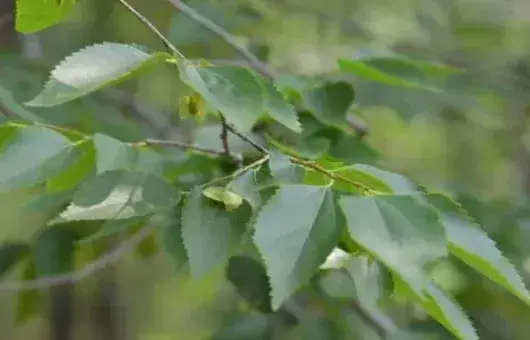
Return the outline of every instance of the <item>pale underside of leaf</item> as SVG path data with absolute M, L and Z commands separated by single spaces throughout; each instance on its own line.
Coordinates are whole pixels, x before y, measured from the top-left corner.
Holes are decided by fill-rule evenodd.
M 89 46 L 82 49 L 65 58 L 52 72 L 43 90 L 37 97 L 26 103 L 27 106 L 42 107 L 49 107 L 65 103 L 86 95 L 108 85 L 118 84 L 152 62 L 168 59 L 168 54 L 158 52 L 151 54 L 131 45 L 107 42 Z
M 447 254 L 447 248 L 444 229 L 435 210 L 409 196 L 376 196 L 372 197 L 341 197 L 340 204 L 347 222 L 349 233 L 353 240 L 377 258 L 386 266 L 410 285 L 416 294 L 422 296 L 425 284 L 423 269 L 425 265 Z
M 95 220 L 118 219 L 127 219 L 133 217 L 142 215 L 142 213 L 135 210 L 134 204 L 141 201 L 141 193 L 136 188 L 126 187 L 116 187 L 103 202 L 87 207 L 82 207 L 71 204 L 59 217 L 60 221 L 71 220 Z

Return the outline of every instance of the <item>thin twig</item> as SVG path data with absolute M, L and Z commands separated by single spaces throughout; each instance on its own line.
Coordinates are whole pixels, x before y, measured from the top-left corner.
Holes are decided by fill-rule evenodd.
M 125 0 L 117 0 L 135 16 L 150 30 L 161 40 L 165 47 L 178 56 L 185 59 L 184 55 L 162 34 L 149 20 L 140 13 Z
M 58 285 L 78 282 L 88 277 L 110 265 L 113 265 L 121 259 L 125 253 L 131 250 L 149 236 L 155 227 L 152 225 L 148 225 L 139 231 L 130 238 L 122 243 L 114 249 L 78 270 L 69 273 L 46 277 L 29 281 L 8 282 L 0 284 L 0 291 L 7 292 L 17 292 L 23 290 L 43 289 Z
M 243 47 L 239 43 L 234 36 L 212 21 L 200 14 L 180 0 L 169 0 L 170 3 L 186 16 L 203 26 L 232 46 L 238 53 L 248 60 L 252 67 L 270 77 L 275 77 L 274 71 L 270 69 L 267 65 Z
M 228 141 L 228 125 L 224 116 L 222 114 L 220 115 L 221 119 L 221 123 L 222 127 L 221 128 L 220 139 L 222 143 L 223 149 L 224 154 L 228 156 L 229 154 L 230 156 L 230 151 Z
M 217 183 L 223 182 L 227 180 L 232 180 L 239 176 L 245 172 L 254 168 L 258 167 L 269 160 L 270 159 L 270 155 L 266 153 L 263 157 L 252 163 L 238 169 L 229 175 L 217 178 L 209 182 L 202 184 L 202 187 L 206 187 L 211 185 Z
M 239 160 L 242 156 L 228 152 L 227 154 L 225 150 L 221 151 L 217 150 L 198 147 L 193 145 L 181 142 L 170 140 L 146 139 L 139 142 L 133 143 L 131 144 L 137 147 L 150 146 L 162 146 L 175 147 L 187 150 L 200 152 L 214 155 L 222 157 L 227 156 L 232 158 L 235 160 Z
M 291 162 L 310 168 L 323 174 L 327 176 L 331 179 L 341 181 L 353 185 L 359 189 L 363 192 L 371 192 L 375 193 L 374 191 L 368 188 L 364 185 L 362 183 L 351 180 L 343 176 L 337 174 L 324 168 L 317 163 L 313 161 L 309 160 L 305 160 L 297 157 L 290 157 Z
M 256 149 L 261 152 L 265 154 L 268 154 L 269 152 L 266 148 L 253 141 L 253 140 L 236 130 L 235 128 L 230 125 L 226 124 L 228 131 L 229 131 L 243 140 L 251 145 Z
M 191 19 L 204 27 L 222 39 L 234 49 L 249 62 L 249 65 L 266 76 L 273 79 L 277 77 L 275 71 L 255 56 L 245 48 L 241 46 L 234 36 L 215 23 L 188 6 L 181 0 L 168 0 L 176 8 Z M 356 120 L 351 120 L 347 123 L 352 129 L 362 137 L 368 133 L 368 127 L 364 124 L 358 124 Z

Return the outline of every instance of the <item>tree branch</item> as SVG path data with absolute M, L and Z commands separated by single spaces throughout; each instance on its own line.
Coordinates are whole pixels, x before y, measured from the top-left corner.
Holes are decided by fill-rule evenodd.
M 107 267 L 116 263 L 122 258 L 124 254 L 132 249 L 149 236 L 155 227 L 152 225 L 148 225 L 139 231 L 131 237 L 103 256 L 79 269 L 70 273 L 51 276 L 29 281 L 24 281 L 8 282 L 0 284 L 0 291 L 7 292 L 17 292 L 23 290 L 43 289 L 59 285 L 70 283 L 75 283 L 80 281 Z
M 226 126 L 228 131 L 229 131 L 251 145 L 256 149 L 261 152 L 265 154 L 269 154 L 269 151 L 264 147 L 260 145 L 248 137 L 238 131 L 233 127 L 232 126 L 227 124 Z
M 181 58 L 185 59 L 184 55 L 162 34 L 149 20 L 140 13 L 125 0 L 118 0 L 121 4 L 135 16 L 150 30 L 160 39 L 165 46 L 167 48 L 175 54 Z
M 221 142 L 223 147 L 223 151 L 226 156 L 230 155 L 230 151 L 228 141 L 228 125 L 224 116 L 222 114 L 220 115 L 221 119 L 221 124 L 222 124 L 220 136 Z
M 251 66 L 260 72 L 272 78 L 275 77 L 274 71 L 270 69 L 267 65 L 243 47 L 239 43 L 234 36 L 215 23 L 188 6 L 181 0 L 168 0 L 172 5 L 185 15 L 202 26 L 206 28 L 230 45 L 242 56 L 247 60 Z
M 222 39 L 233 48 L 248 61 L 251 67 L 252 67 L 266 76 L 273 79 L 277 77 L 275 71 L 255 56 L 244 47 L 240 45 L 234 36 L 215 23 L 188 6 L 181 0 L 169 0 L 170 3 L 181 12 L 192 20 L 203 26 Z M 368 133 L 368 129 L 365 124 L 361 124 L 356 120 L 349 120 L 348 125 L 357 133 L 362 137 Z
M 209 154 L 221 157 L 228 157 L 232 158 L 235 162 L 239 163 L 242 157 L 241 155 L 232 153 L 228 150 L 223 147 L 222 151 L 217 150 L 198 147 L 193 145 L 176 141 L 168 140 L 147 139 L 134 143 L 130 144 L 137 147 L 148 146 L 160 146 L 175 147 L 187 150 L 200 152 Z

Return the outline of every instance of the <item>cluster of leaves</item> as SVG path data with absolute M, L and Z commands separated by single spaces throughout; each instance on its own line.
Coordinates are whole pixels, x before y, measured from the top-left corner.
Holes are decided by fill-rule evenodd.
M 175 65 L 175 76 L 188 86 L 191 94 L 183 97 L 191 115 L 207 121 L 215 121 L 222 115 L 232 132 L 257 150 L 243 152 L 245 164 L 239 167 L 215 152 L 189 148 L 199 153 L 177 157 L 177 151 L 162 149 L 152 141 L 124 142 L 103 134 L 88 134 L 65 127 L 42 124 L 8 122 L 0 127 L 0 189 L 5 192 L 38 186 L 44 187 L 44 193 L 27 208 L 53 211 L 48 223 L 32 244 L 8 243 L 0 247 L 0 275 L 21 261 L 27 266 L 20 279 L 31 280 L 75 271 L 74 254 L 87 243 L 101 245 L 92 257 L 102 256 L 117 236 L 132 234 L 147 225 L 154 225 L 161 244 L 174 261 L 176 268 L 188 267 L 193 277 L 200 279 L 216 268 L 227 265 L 227 275 L 251 307 L 265 313 L 278 310 L 307 287 L 320 291 L 327 301 L 355 300 L 375 318 L 382 313 L 380 303 L 383 296 L 379 283 L 386 274 L 390 275 L 394 294 L 419 305 L 455 336 L 465 340 L 478 338 L 471 322 L 459 305 L 429 277 L 429 267 L 449 255 L 458 258 L 529 304 L 530 296 L 517 272 L 491 240 L 457 203 L 442 194 L 432 193 L 402 176 L 371 166 L 378 154 L 356 136 L 348 125 L 348 111 L 356 97 L 350 82 L 327 82 L 292 76 L 271 80 L 248 68 L 209 65 L 205 62 L 193 62 L 169 53 L 148 50 L 139 46 L 108 42 L 89 46 L 70 55 L 53 70 L 41 93 L 24 105 L 28 107 L 55 107 L 78 99 L 104 87 L 120 83 L 160 63 Z M 445 76 L 458 71 L 444 66 L 392 56 L 371 56 L 353 60 L 339 60 L 340 70 L 384 84 L 438 91 L 430 81 L 433 75 Z M 56 23 L 74 1 L 49 2 L 37 13 L 32 0 L 17 0 L 17 28 L 22 32 L 32 32 Z M 138 250 L 145 255 L 152 253 L 153 239 L 138 245 Z M 204 175 L 191 183 L 184 178 L 191 173 Z M 330 255 L 342 253 L 340 261 L 329 264 Z M 225 154 L 231 156 L 230 142 L 226 144 Z M 337 291 L 337 282 L 348 288 Z

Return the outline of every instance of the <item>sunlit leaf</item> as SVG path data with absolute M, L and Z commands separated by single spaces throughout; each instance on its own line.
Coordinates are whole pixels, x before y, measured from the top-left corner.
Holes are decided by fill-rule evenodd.
M 231 191 L 224 187 L 215 186 L 211 186 L 204 189 L 202 193 L 207 198 L 223 203 L 228 211 L 234 210 L 240 206 L 243 202 L 243 197 Z
M 415 293 L 411 291 L 409 286 L 398 278 L 395 282 L 398 290 L 405 292 L 416 299 L 425 310 L 437 321 L 453 334 L 460 340 L 477 340 L 479 339 L 471 322 L 460 306 L 454 300 L 450 298 L 437 286 L 433 282 L 428 282 L 425 287 L 424 295 L 420 297 Z
M 151 53 L 145 51 L 136 46 L 124 44 L 106 42 L 85 47 L 64 59 L 51 73 L 50 78 L 44 86 L 44 90 L 33 99 L 25 104 L 29 106 L 38 107 L 49 107 L 63 104 L 89 94 L 104 87 L 122 82 L 134 76 L 148 66 L 169 58 L 168 54 L 159 52 Z
M 497 247 L 495 243 L 478 225 L 474 224 L 459 205 L 443 195 L 437 194 L 430 194 L 427 200 L 445 214 L 442 215 L 449 245 L 449 252 L 491 280 L 502 286 L 526 303 L 530 305 L 530 295 L 522 279 L 518 273 L 515 267 L 502 253 Z
M 16 0 L 16 10 L 15 27 L 19 32 L 27 34 L 36 32 L 58 23 L 68 14 L 75 4 L 77 0 Z

